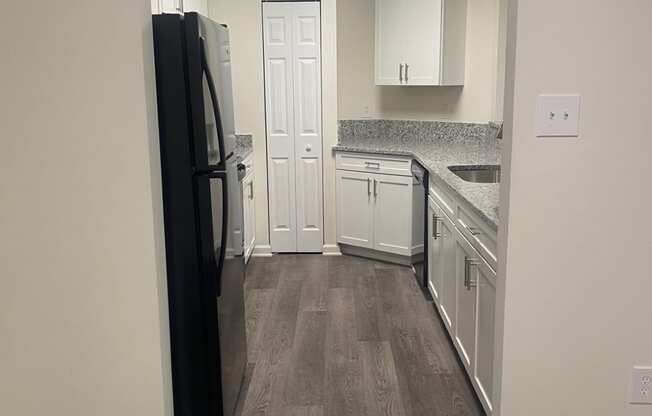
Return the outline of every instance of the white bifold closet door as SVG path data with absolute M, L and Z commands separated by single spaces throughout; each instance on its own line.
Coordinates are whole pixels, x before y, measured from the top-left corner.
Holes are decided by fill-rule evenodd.
M 265 2 L 263 8 L 265 77 L 270 224 L 270 243 L 273 252 L 323 252 L 322 140 L 320 4 L 316 2 Z

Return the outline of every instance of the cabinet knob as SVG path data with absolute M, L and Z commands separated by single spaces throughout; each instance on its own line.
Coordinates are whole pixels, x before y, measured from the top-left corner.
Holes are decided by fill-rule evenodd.
M 309 144 L 308 143 L 305 147 L 305 149 L 307 152 L 311 152 L 312 148 L 313 147 Z

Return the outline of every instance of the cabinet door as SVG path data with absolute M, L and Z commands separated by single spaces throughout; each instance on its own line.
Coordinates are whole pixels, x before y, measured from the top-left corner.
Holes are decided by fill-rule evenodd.
M 243 188 L 244 234 L 244 247 L 245 261 L 248 261 L 253 249 L 255 242 L 255 208 L 253 190 L 253 175 L 249 175 L 243 182 Z
M 183 4 L 184 12 L 197 12 L 205 16 L 208 16 L 208 0 L 183 0 Z
M 478 261 L 479 256 L 464 237 L 458 232 L 456 232 L 456 288 L 457 296 L 455 334 L 455 342 L 463 362 L 469 374 L 473 374 L 473 368 L 475 361 L 476 332 L 475 328 L 476 318 L 476 290 L 469 282 L 477 282 L 477 268 L 470 266 Z
M 411 256 L 412 231 L 412 191 L 413 177 L 409 177 L 372 174 L 374 201 L 374 249 L 403 256 Z
M 456 316 L 456 230 L 454 224 L 444 213 L 438 206 L 439 210 L 438 221 L 438 228 L 440 244 L 441 279 L 440 300 L 440 308 L 445 325 L 452 335 Z
M 479 396 L 485 405 L 492 410 L 493 385 L 494 343 L 495 319 L 495 307 L 496 295 L 495 284 L 496 274 L 489 266 L 486 262 L 482 261 L 476 268 L 475 278 L 477 278 L 477 312 L 476 316 L 477 328 L 477 344 L 475 374 L 475 379 L 480 390 Z
M 375 5 L 375 61 L 376 85 L 400 85 L 399 75 L 400 66 L 403 62 L 402 52 L 404 47 L 404 12 L 403 1 L 389 0 L 376 0 Z
M 441 49 L 442 12 L 442 0 L 403 0 L 399 2 L 403 15 L 401 31 L 404 41 L 401 46 L 404 62 L 407 66 L 405 76 L 407 85 L 436 85 L 440 83 L 439 76 Z
M 182 11 L 181 0 L 153 0 L 153 3 L 158 3 L 160 7 L 160 13 L 181 13 Z
M 431 202 L 429 203 L 428 222 L 429 253 L 428 262 L 428 286 L 434 301 L 440 308 L 441 305 L 442 283 L 442 274 L 443 268 L 442 259 L 442 235 L 440 229 L 437 206 Z
M 337 224 L 338 242 L 364 248 L 373 248 L 373 209 L 372 180 L 370 174 L 341 170 L 337 170 L 336 176 L 337 182 L 336 186 L 337 198 Z

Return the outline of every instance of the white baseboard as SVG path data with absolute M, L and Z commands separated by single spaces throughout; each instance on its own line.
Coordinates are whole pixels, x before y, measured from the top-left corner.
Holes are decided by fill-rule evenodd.
M 361 248 L 342 243 L 341 249 L 344 254 L 373 259 L 389 263 L 397 264 L 405 266 L 412 266 L 412 261 L 411 257 L 398 255 L 390 253 L 387 253 L 371 249 Z
M 326 256 L 341 256 L 342 254 L 339 245 L 335 244 L 325 244 L 323 247 L 323 255 Z
M 271 246 L 269 245 L 256 245 L 253 250 L 252 257 L 270 257 L 274 254 L 272 254 Z

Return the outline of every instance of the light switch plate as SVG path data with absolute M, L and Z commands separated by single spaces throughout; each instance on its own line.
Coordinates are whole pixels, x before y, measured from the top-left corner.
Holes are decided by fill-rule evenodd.
M 630 402 L 634 404 L 652 404 L 652 367 L 633 367 L 632 371 L 631 392 L 631 397 Z
M 537 101 L 537 126 L 536 137 L 579 137 L 580 95 L 539 95 Z

